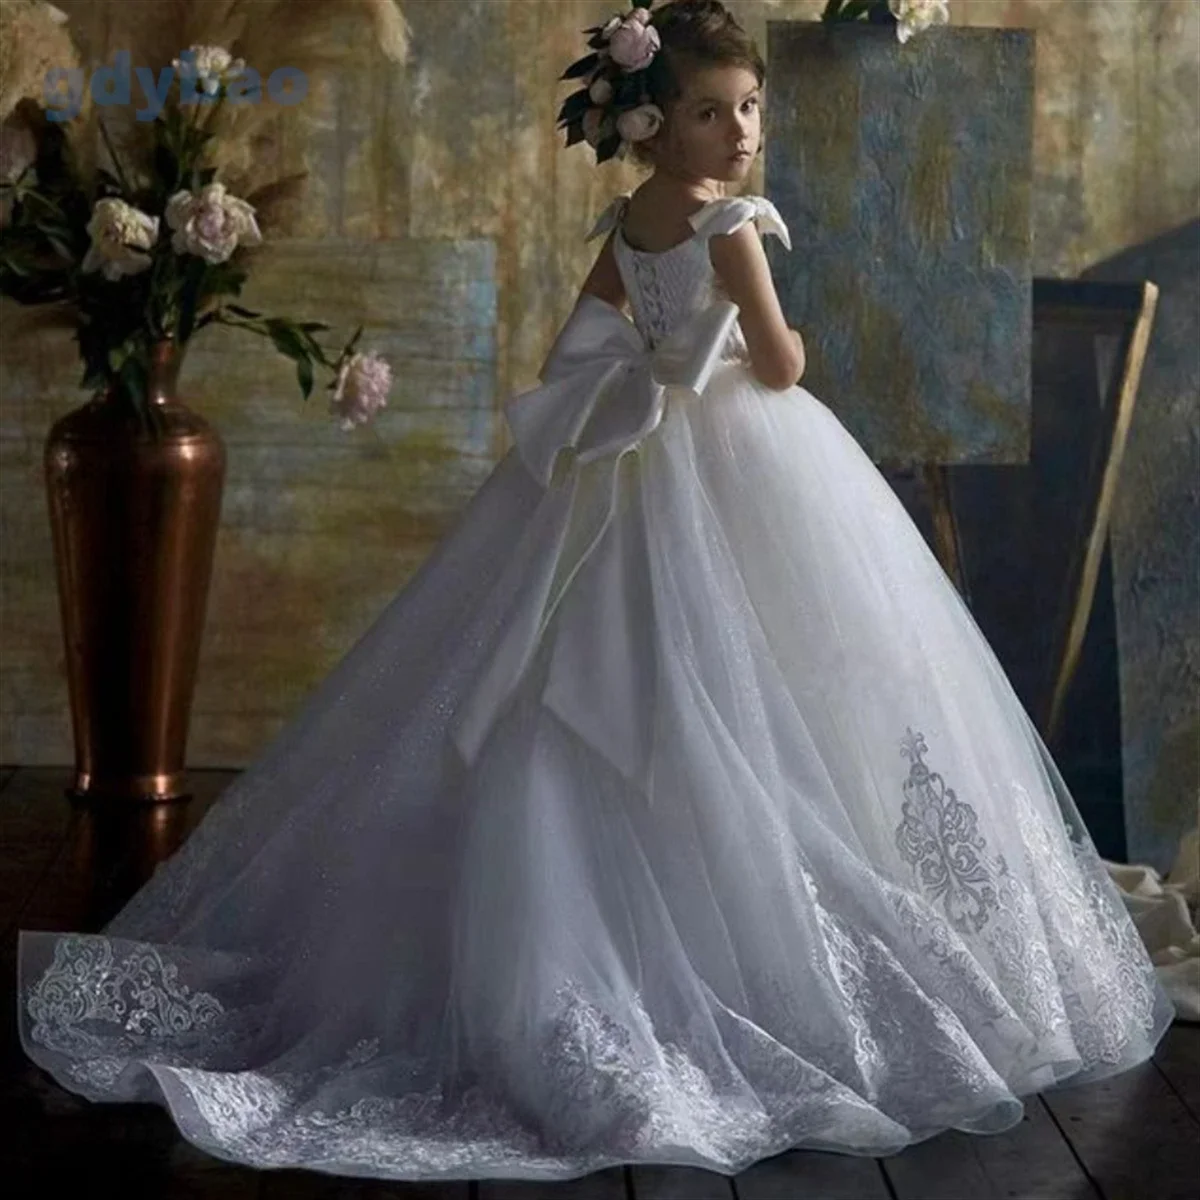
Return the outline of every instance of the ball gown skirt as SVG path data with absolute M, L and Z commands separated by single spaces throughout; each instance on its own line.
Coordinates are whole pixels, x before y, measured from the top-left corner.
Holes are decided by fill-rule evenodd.
M 561 333 L 543 382 L 506 407 L 516 441 L 415 575 L 166 863 L 100 934 L 22 931 L 19 950 L 20 1032 L 25 1052 L 65 1087 L 95 1101 L 156 1101 L 195 1145 L 232 1162 L 389 1178 L 572 1178 L 615 1163 L 687 1164 L 729 1174 L 790 1147 L 885 1155 L 948 1128 L 993 1134 L 1019 1122 L 1023 1097 L 1057 1084 L 1098 1079 L 1147 1059 L 1173 1014 L 1055 766 L 977 625 L 886 481 L 827 406 L 802 386 L 772 391 L 719 351 L 737 309 L 717 303 L 652 352 L 616 308 L 586 296 Z

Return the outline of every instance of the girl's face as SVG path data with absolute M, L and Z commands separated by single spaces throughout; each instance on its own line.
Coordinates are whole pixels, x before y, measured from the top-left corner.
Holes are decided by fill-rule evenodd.
M 657 139 L 656 166 L 686 178 L 738 182 L 746 178 L 758 151 L 761 138 L 761 91 L 755 73 L 743 67 L 711 66 L 691 70 L 684 76 L 682 96 L 669 105 L 664 125 Z

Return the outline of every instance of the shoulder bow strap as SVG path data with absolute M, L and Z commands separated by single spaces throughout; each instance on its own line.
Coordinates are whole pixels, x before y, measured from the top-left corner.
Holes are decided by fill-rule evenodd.
M 691 215 L 689 220 L 695 230 L 708 236 L 731 233 L 752 219 L 761 234 L 771 233 L 780 238 L 788 250 L 792 248 L 788 229 L 774 204 L 765 197 L 752 195 L 741 197 L 724 197 L 713 200 Z
M 626 193 L 617 196 L 601 214 L 591 230 L 586 236 L 585 241 L 589 241 L 615 227 L 622 219 L 630 199 L 630 195 Z

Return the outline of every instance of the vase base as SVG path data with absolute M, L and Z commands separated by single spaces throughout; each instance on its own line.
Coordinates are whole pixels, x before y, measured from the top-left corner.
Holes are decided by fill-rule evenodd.
M 64 790 L 68 799 L 78 804 L 120 803 L 127 804 L 151 804 L 178 803 L 192 799 L 193 793 L 186 786 L 185 772 L 128 776 L 123 778 L 98 779 L 83 772 L 77 772 L 73 783 Z

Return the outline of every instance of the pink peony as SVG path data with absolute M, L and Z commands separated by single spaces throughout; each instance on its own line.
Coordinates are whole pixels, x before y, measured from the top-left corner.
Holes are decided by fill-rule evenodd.
M 191 254 L 203 258 L 209 265 L 227 261 L 240 244 L 260 244 L 262 239 L 251 204 L 226 192 L 223 183 L 211 182 L 194 194 L 184 190 L 175 193 L 168 202 L 165 214 L 168 226 L 173 230 L 172 247 L 178 254 Z
M 635 19 L 627 19 L 613 32 L 609 41 L 609 52 L 613 61 L 627 72 L 641 70 L 648 66 L 661 46 L 660 36 L 656 28 Z
M 341 427 L 345 432 L 371 420 L 380 408 L 386 406 L 388 393 L 392 384 L 392 371 L 388 362 L 376 352 L 354 354 L 344 361 L 338 371 L 330 407 L 331 413 L 341 417 Z

